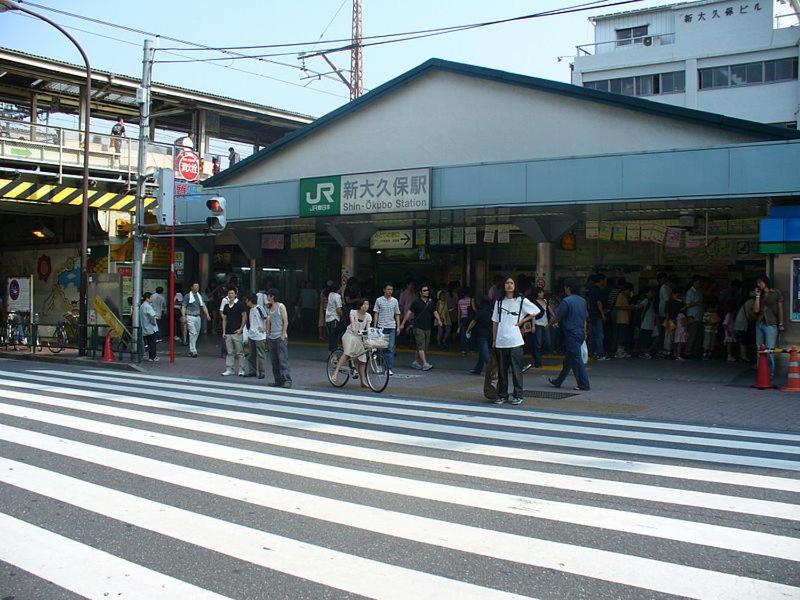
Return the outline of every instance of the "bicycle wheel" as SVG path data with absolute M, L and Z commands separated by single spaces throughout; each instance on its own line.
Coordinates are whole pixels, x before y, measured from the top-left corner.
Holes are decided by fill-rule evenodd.
M 365 370 L 367 383 L 373 392 L 380 393 L 387 387 L 389 379 L 389 371 L 385 357 L 382 353 L 378 352 L 372 351 L 368 357 Z
M 334 381 L 333 375 L 337 365 L 343 354 L 343 349 L 335 349 L 329 356 L 327 363 L 327 376 L 330 383 L 335 387 L 343 387 L 348 381 L 350 377 L 350 372 L 349 368 L 345 363 L 339 371 L 338 376 Z
M 53 353 L 58 353 L 62 351 L 67 344 L 67 340 L 66 335 L 63 329 L 59 327 L 56 331 L 55 338 L 51 341 L 47 342 L 48 349 Z

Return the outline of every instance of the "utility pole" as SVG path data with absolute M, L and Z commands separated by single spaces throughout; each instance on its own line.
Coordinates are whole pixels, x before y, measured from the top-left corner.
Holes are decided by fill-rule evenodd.
M 144 243 L 144 204 L 147 156 L 148 147 L 150 142 L 151 79 L 154 53 L 153 40 L 145 39 L 144 43 L 142 80 L 137 95 L 140 107 L 139 144 L 138 152 L 137 183 L 133 233 L 134 237 L 133 265 L 133 283 L 132 326 L 138 329 L 139 319 L 139 304 L 142 294 L 142 267 Z M 138 336 L 136 336 L 137 351 L 141 350 L 138 346 Z
M 362 5 L 361 0 L 353 0 L 352 19 L 352 39 L 351 62 L 351 72 L 350 99 L 353 100 L 359 97 L 363 94 L 363 76 L 362 29 Z

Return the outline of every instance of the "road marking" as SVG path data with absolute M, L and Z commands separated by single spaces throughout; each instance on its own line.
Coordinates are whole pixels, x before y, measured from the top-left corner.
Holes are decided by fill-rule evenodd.
M 246 464 L 285 473 L 422 499 L 578 525 L 653 537 L 796 561 L 800 561 L 800 539 L 721 526 L 606 508 L 551 501 L 334 467 L 232 449 L 228 447 L 167 437 L 147 440 L 149 444 L 237 464 Z M 426 543 L 437 543 L 459 550 L 520 562 L 534 548 L 525 548 L 525 538 L 507 539 L 501 534 L 475 528 L 462 531 L 463 526 L 359 505 L 271 487 L 105 449 L 65 439 L 0 425 L 0 439 L 79 459 L 219 495 L 251 502 L 276 509 Z M 143 435 L 109 433 L 114 429 L 100 425 L 94 432 L 133 441 Z M 447 539 L 463 540 L 460 546 L 448 546 Z M 500 548 L 506 548 L 514 554 L 500 555 Z M 323 476 L 320 467 L 330 470 L 330 477 Z
M 0 481 L 121 521 L 243 560 L 350 592 L 372 597 L 400 599 L 417 598 L 497 598 L 518 599 L 522 596 L 465 583 L 326 549 L 217 519 L 107 488 L 11 460 L 0 458 Z M 537 548 L 532 553 L 543 567 L 613 582 L 691 598 L 712 598 L 739 597 L 768 600 L 796 597 L 797 588 L 782 584 L 572 545 L 529 538 L 529 543 Z
M 0 512 L 0 536 L 4 540 L 0 547 L 0 560 L 33 574 L 67 590 L 88 598 L 98 599 L 122 597 L 129 599 L 145 599 L 168 598 L 172 600 L 224 600 L 226 597 L 144 567 L 4 514 Z
M 421 436 L 292 419 L 268 415 L 238 412 L 127 395 L 121 395 L 78 389 L 64 389 L 59 379 L 38 376 L 29 378 L 39 381 L 52 381 L 60 385 L 53 386 L 24 382 L 0 381 L 0 385 L 25 388 L 89 398 L 104 399 L 115 403 L 165 409 L 193 414 L 217 415 L 240 421 L 291 428 L 300 430 L 403 445 L 415 447 L 458 452 L 481 456 L 550 463 L 603 470 L 618 471 L 654 476 L 795 492 L 800 492 L 800 480 L 781 477 L 618 459 L 575 454 L 571 454 L 471 443 L 460 440 L 436 439 Z M 73 407 L 83 411 L 98 412 L 101 408 L 85 402 L 76 402 Z M 216 404 L 259 408 L 251 403 L 219 399 Z M 0 397 L 15 399 L 19 393 L 0 393 Z M 48 400 L 45 404 L 53 404 L 56 400 Z
M 734 436 L 800 442 L 800 435 L 776 431 L 767 431 L 710 426 L 694 425 L 677 422 L 614 418 L 591 415 L 562 414 L 523 409 L 511 414 L 519 419 L 528 418 L 537 420 L 541 419 L 624 426 L 645 429 L 656 429 L 694 433 L 705 433 L 723 436 Z M 483 404 L 450 403 L 443 401 L 430 401 L 415 399 L 400 399 L 381 396 L 381 397 L 297 389 L 282 389 L 280 393 L 289 396 L 306 396 L 339 399 L 370 404 L 375 402 L 402 407 L 425 407 L 459 411 L 497 416 L 498 408 Z M 206 388 L 239 389 L 254 391 L 263 389 L 256 386 L 234 382 L 129 373 L 125 373 L 121 376 L 132 381 L 146 380 L 161 381 L 169 385 L 176 383 L 192 383 Z M 93 369 L 85 372 L 107 376 L 108 370 Z M 62 375 L 63 371 L 51 370 L 36 370 L 36 372 Z M 405 377 L 422 377 L 420 374 Z M 508 423 L 515 422 L 509 418 Z
M 498 480 L 537 486 L 622 497 L 653 502 L 681 505 L 792 520 L 800 520 L 800 509 L 792 504 L 741 497 L 575 476 L 557 474 L 401 453 L 295 437 L 225 425 L 100 405 L 87 410 L 99 414 L 215 435 L 326 454 L 443 473 Z M 143 436 L 141 430 L 110 424 L 106 427 L 93 420 L 19 406 L 0 404 L 0 413 L 104 435 L 115 435 L 109 431 L 116 431 L 128 439 L 145 443 L 154 443 L 149 431 Z M 85 405 L 74 401 L 65 400 L 66 404 L 57 404 L 66 408 L 78 407 L 86 411 Z
M 521 433 L 400 419 L 301 408 L 276 404 L 261 403 L 255 407 L 251 401 L 248 407 L 276 412 L 318 417 L 356 423 L 444 434 L 572 448 L 705 462 L 795 471 L 800 471 L 800 461 L 672 448 L 582 439 L 578 438 L 540 435 L 531 433 Z M 149 393 L 167 392 L 171 398 L 229 406 L 244 406 L 236 400 L 176 392 L 173 386 L 165 390 L 154 390 Z M 78 380 L 71 380 L 71 384 L 89 388 L 127 392 L 131 388 L 99 382 Z M 253 399 L 258 399 L 260 394 L 252 393 Z M 37 376 L 36 380 L 52 379 Z M 65 379 L 55 379 L 63 384 Z M 2 381 L 10 386 L 14 383 Z

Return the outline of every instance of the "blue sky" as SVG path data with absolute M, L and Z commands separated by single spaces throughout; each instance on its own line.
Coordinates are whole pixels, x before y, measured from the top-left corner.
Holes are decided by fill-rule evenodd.
M 291 2 L 270 0 L 222 0 L 110 2 L 106 0 L 37 0 L 41 4 L 156 33 L 212 45 L 265 44 L 317 40 L 329 22 L 325 39 L 350 37 L 351 0 L 329 0 L 296 0 Z M 568 59 L 558 63 L 557 56 L 573 56 L 577 44 L 591 43 L 594 31 L 587 18 L 592 14 L 664 4 L 664 0 L 647 0 L 635 5 L 520 22 L 364 50 L 364 87 L 372 88 L 432 57 L 442 58 L 564 81 L 569 81 Z M 239 60 L 220 63 L 260 74 L 251 75 L 204 63 L 155 65 L 154 80 L 320 116 L 348 101 L 347 89 L 339 82 L 326 79 L 308 82 L 300 70 L 249 60 Z M 485 21 L 578 4 L 582 0 L 505 0 L 500 2 L 424 0 L 363 0 L 364 35 L 371 35 Z M 60 24 L 118 38 L 128 43 L 114 41 L 76 30 L 70 30 L 85 47 L 95 68 L 137 76 L 141 74 L 141 45 L 144 36 L 41 11 Z M 74 63 L 81 62 L 77 52 L 58 32 L 43 23 L 9 12 L 0 15 L 0 45 Z M 349 69 L 350 55 L 346 52 L 331 57 L 338 66 Z M 325 72 L 329 70 L 320 57 L 307 61 L 307 67 Z M 293 64 L 301 64 L 294 55 L 276 59 Z M 170 41 L 159 41 L 161 48 L 177 46 Z M 181 59 L 159 53 L 158 58 Z M 331 20 L 341 5 L 337 18 Z

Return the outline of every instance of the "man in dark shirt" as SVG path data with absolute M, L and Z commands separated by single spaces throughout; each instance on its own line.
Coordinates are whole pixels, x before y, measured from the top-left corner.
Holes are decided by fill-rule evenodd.
M 598 360 L 606 360 L 604 346 L 604 333 L 606 313 L 607 296 L 606 283 L 607 283 L 606 276 L 602 274 L 595 274 L 591 279 L 587 294 L 588 312 L 590 323 L 590 353 Z
M 585 340 L 586 324 L 589 312 L 586 300 L 576 293 L 579 288 L 578 282 L 573 278 L 568 278 L 564 283 L 564 298 L 558 306 L 555 319 L 563 335 L 565 347 L 565 355 L 561 372 L 556 379 L 547 379 L 554 387 L 560 388 L 570 371 L 574 374 L 577 383 L 576 390 L 590 391 L 590 381 L 581 354 L 581 347 Z
M 426 361 L 426 353 L 430 340 L 430 335 L 434 321 L 437 326 L 441 326 L 441 320 L 431 296 L 429 285 L 425 284 L 420 287 L 420 298 L 414 301 L 406 313 L 397 334 L 402 332 L 407 321 L 413 318 L 414 335 L 417 357 L 411 364 L 412 368 L 428 371 L 434 367 Z
M 491 356 L 492 328 L 492 305 L 491 300 L 487 297 L 483 297 L 479 302 L 477 310 L 467 328 L 467 335 L 474 336 L 479 353 L 478 361 L 470 373 L 480 375 L 485 365 L 489 364 Z
M 222 373 L 223 377 L 237 374 L 235 368 L 238 360 L 238 375 L 243 376 L 247 374 L 248 368 L 245 360 L 243 344 L 243 330 L 247 322 L 247 307 L 237 298 L 236 289 L 228 289 L 227 296 L 221 301 L 220 310 L 222 322 L 223 338 L 226 348 L 226 370 Z

